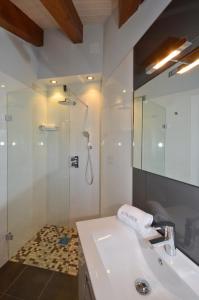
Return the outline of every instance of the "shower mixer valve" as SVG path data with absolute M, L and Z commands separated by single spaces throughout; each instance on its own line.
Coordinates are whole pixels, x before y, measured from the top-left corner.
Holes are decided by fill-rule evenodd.
M 88 143 L 88 149 L 91 149 L 89 150 L 93 149 L 93 147 L 91 143 L 89 141 Z
M 77 156 L 72 156 L 71 159 L 71 167 L 78 168 L 79 168 L 79 157 Z

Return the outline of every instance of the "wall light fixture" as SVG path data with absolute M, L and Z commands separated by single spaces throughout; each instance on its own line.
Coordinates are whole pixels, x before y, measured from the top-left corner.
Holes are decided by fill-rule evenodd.
M 174 41 L 172 45 L 170 41 L 167 46 L 166 43 L 162 48 L 157 50 L 157 55 L 155 55 L 156 53 L 153 54 L 154 58 L 155 56 L 158 57 L 154 59 L 153 63 L 150 64 L 146 69 L 146 74 L 150 74 L 149 75 L 153 73 L 157 70 L 161 68 L 166 64 L 171 61 L 175 58 L 183 51 L 192 44 L 189 42 L 184 38 L 181 39 L 175 39 L 175 42 Z M 174 40 L 174 39 L 171 39 L 171 41 Z

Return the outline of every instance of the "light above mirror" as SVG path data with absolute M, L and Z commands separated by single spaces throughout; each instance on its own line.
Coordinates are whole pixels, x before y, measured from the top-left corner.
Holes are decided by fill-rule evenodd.
M 156 70 L 160 68 L 166 64 L 168 62 L 174 58 L 182 52 L 178 50 L 175 50 L 173 51 L 167 56 L 155 65 L 153 67 L 154 70 Z
M 176 41 L 171 44 L 170 45 L 171 42 L 169 41 L 167 46 L 167 42 L 161 47 L 163 48 L 159 48 L 156 53 L 153 54 L 153 61 L 146 69 L 146 74 L 150 75 L 151 74 L 155 72 L 157 70 L 161 68 L 178 56 L 181 53 L 188 47 L 192 44 L 184 38 L 180 39 L 176 39 Z M 157 59 L 156 57 L 162 57 Z
M 196 48 L 190 53 L 184 57 L 183 58 L 180 62 L 181 64 L 182 65 L 178 66 L 171 71 L 169 73 L 169 77 L 173 76 L 173 75 L 177 74 L 181 75 L 193 69 L 199 65 L 199 48 Z
M 177 73 L 178 74 L 183 74 L 189 71 L 199 65 L 199 59 L 197 59 L 197 60 L 190 64 L 180 69 Z

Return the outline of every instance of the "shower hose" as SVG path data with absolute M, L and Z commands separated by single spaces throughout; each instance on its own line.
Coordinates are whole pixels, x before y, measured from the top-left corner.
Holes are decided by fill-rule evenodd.
M 88 142 L 88 155 L 86 164 L 85 175 L 86 182 L 90 185 L 92 185 L 94 180 L 93 166 L 92 163 L 91 154 L 90 152 L 92 148 L 92 147 Z

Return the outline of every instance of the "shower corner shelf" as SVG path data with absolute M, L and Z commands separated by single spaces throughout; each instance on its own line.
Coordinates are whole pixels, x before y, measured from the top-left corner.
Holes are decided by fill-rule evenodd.
M 56 131 L 60 128 L 59 127 L 53 124 L 43 124 L 39 125 L 39 130 L 44 131 Z

